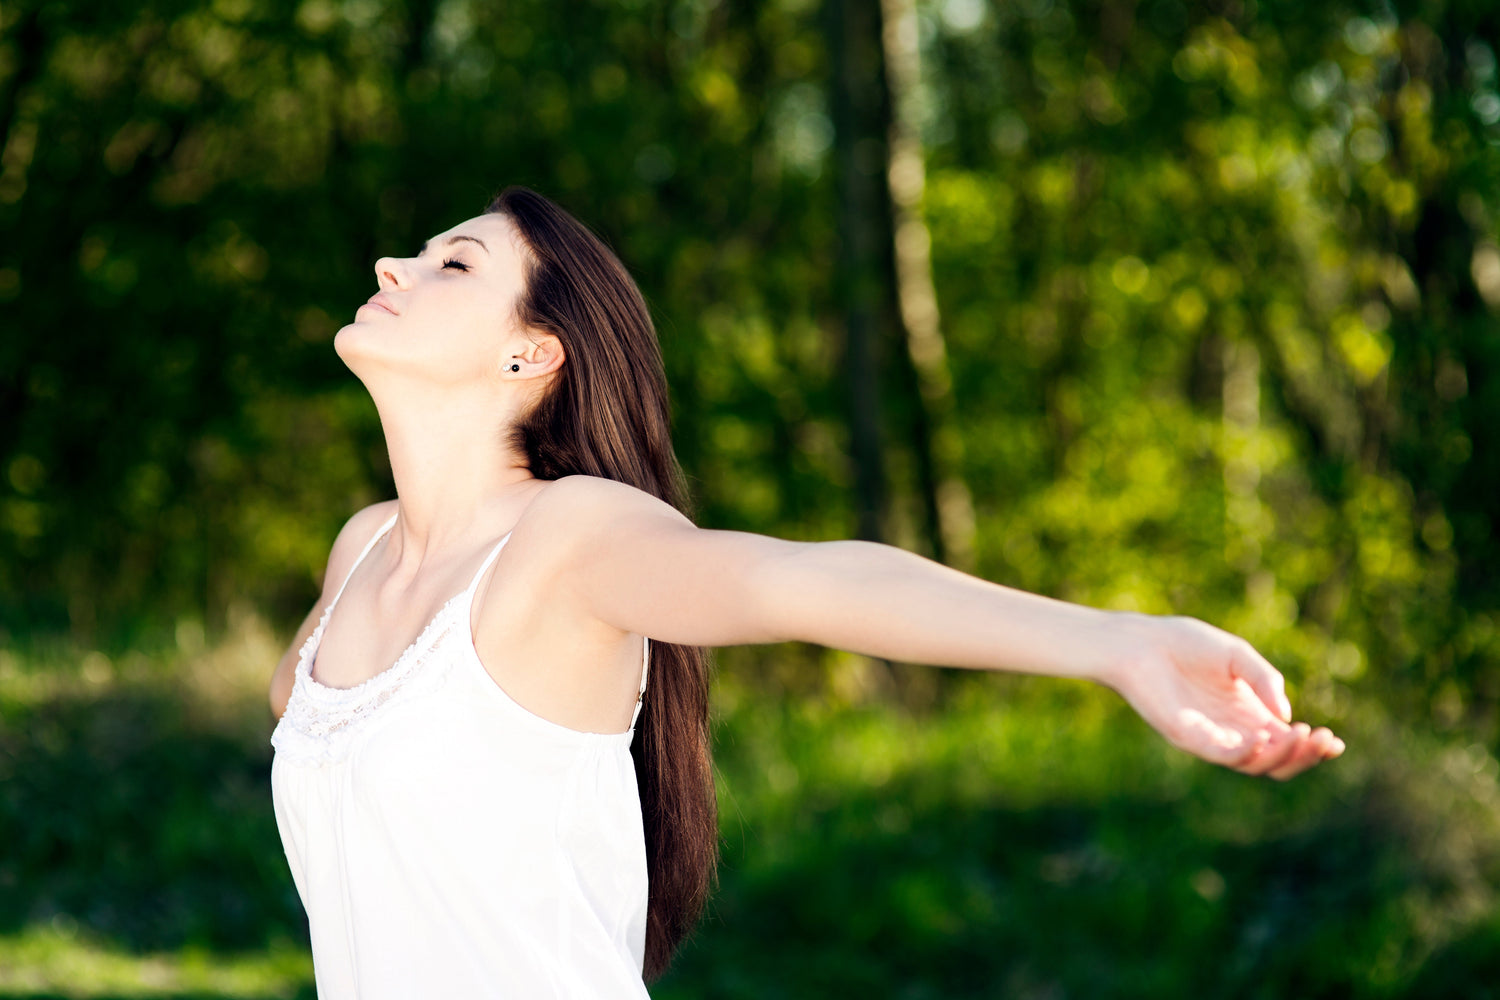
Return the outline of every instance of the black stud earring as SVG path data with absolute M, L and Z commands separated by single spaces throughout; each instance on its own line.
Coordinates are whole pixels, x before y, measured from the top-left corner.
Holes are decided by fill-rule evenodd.
M 520 368 L 519 364 L 512 364 L 510 369 L 514 372 L 519 372 Z

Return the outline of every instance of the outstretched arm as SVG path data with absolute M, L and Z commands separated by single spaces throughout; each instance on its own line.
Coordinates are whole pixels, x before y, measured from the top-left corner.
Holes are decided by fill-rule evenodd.
M 802 543 L 749 533 L 698 528 L 670 506 L 628 486 L 581 475 L 555 483 L 537 520 L 572 538 L 559 566 L 560 578 L 601 621 L 666 642 L 714 646 L 798 640 L 899 661 L 1090 679 L 1116 690 L 1143 718 L 1177 747 L 1242 772 L 1287 778 L 1344 749 L 1330 730 L 1292 722 L 1281 675 L 1245 641 L 1195 619 L 1102 611 L 990 583 L 893 546 L 854 540 Z

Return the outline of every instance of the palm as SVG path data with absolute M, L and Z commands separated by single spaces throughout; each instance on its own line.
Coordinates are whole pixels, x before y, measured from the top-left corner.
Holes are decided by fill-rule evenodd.
M 1343 744 L 1326 727 L 1313 730 L 1305 723 L 1290 723 L 1279 716 L 1283 708 L 1287 711 L 1280 674 L 1246 643 L 1228 634 L 1190 618 L 1153 619 L 1137 647 L 1120 658 L 1113 685 L 1141 716 L 1174 745 L 1204 759 L 1250 774 L 1265 774 L 1283 780 L 1343 751 Z

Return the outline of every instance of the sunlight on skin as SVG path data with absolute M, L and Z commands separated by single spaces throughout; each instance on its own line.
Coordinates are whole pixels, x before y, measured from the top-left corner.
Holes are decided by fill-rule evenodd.
M 1206 760 L 1246 774 L 1285 780 L 1343 752 L 1346 744 L 1328 729 L 1293 721 L 1283 677 L 1250 643 L 1196 619 L 1176 616 L 1137 619 L 1149 638 L 1102 679 L 1173 745 Z

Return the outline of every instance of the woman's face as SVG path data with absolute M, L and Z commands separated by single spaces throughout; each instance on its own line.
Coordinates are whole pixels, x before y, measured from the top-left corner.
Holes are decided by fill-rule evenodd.
M 524 265 L 513 224 L 501 214 L 486 214 L 467 220 L 428 240 L 417 256 L 404 258 L 382 257 L 375 265 L 379 291 L 356 311 L 354 320 L 337 332 L 334 347 L 339 355 L 361 379 L 373 367 L 393 369 L 400 373 L 450 386 L 493 379 L 518 346 L 513 341 L 521 335 L 510 327 L 512 304 L 524 288 Z

